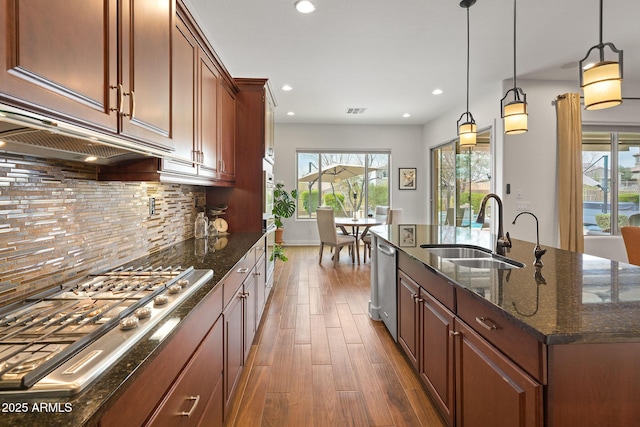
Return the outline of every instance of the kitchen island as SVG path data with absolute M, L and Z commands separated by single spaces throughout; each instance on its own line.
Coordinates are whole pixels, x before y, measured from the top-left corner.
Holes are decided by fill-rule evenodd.
M 169 248 L 125 264 L 125 266 L 173 266 L 180 265 L 185 268 L 191 266 L 197 269 L 213 269 L 213 278 L 200 288 L 167 316 L 92 384 L 78 394 L 68 397 L 29 397 L 5 395 L 0 396 L 3 414 L 0 418 L 0 426 L 28 425 L 33 426 L 90 426 L 97 425 L 114 404 L 119 403 L 120 398 L 134 385 L 181 331 L 181 325 L 187 321 L 194 323 L 195 312 L 202 313 L 216 310 L 208 305 L 219 300 L 210 298 L 215 294 L 221 294 L 223 284 L 238 264 L 246 258 L 248 252 L 254 249 L 264 250 L 264 233 L 235 233 L 224 237 L 225 240 L 209 240 L 206 253 L 199 242 L 193 239 L 173 245 Z M 157 333 L 173 324 L 175 327 L 159 339 Z M 127 403 L 134 410 L 140 406 L 140 401 L 136 400 Z M 222 309 L 222 299 L 219 298 L 220 306 L 218 310 Z M 205 331 L 212 325 L 205 325 Z M 175 326 L 176 319 L 181 320 Z M 175 368 L 181 370 L 182 365 Z
M 521 268 L 472 268 L 436 255 L 420 245 L 469 245 L 493 249 L 495 241 L 487 232 L 446 226 L 415 225 L 415 238 L 407 240 L 397 225 L 371 228 L 372 235 L 388 242 L 398 250 L 398 342 L 414 365 L 447 421 L 452 425 L 482 425 L 484 414 L 494 421 L 492 425 L 603 426 L 637 425 L 640 421 L 640 412 L 634 400 L 640 392 L 640 369 L 636 366 L 640 355 L 640 267 L 548 247 L 541 267 L 534 266 L 534 244 L 513 239 L 513 246 L 505 256 L 525 266 Z

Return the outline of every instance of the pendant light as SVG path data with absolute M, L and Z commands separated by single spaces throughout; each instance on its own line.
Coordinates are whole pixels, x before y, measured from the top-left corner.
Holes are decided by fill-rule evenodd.
M 603 0 L 600 0 L 599 37 L 599 44 L 591 47 L 584 58 L 579 62 L 580 70 L 580 84 L 584 94 L 584 102 L 586 110 L 592 110 L 608 108 L 621 104 L 622 100 L 621 88 L 623 63 L 623 51 L 617 49 L 613 43 L 603 43 Z M 592 65 L 584 65 L 584 63 L 589 57 L 594 49 L 597 49 L 599 53 L 599 61 Z M 604 47 L 609 47 L 614 54 L 617 54 L 617 61 L 605 60 Z
M 467 12 L 467 50 L 466 87 L 466 112 L 462 114 L 457 122 L 457 133 L 460 138 L 460 147 L 462 148 L 476 146 L 476 135 L 477 127 L 473 116 L 469 111 L 469 52 L 470 48 L 469 23 L 469 9 L 477 0 L 463 0 L 459 3 L 461 7 L 466 8 Z
M 514 16 L 513 51 L 514 56 L 513 69 L 513 83 L 514 87 L 506 92 L 505 96 L 501 100 L 501 116 L 503 120 L 505 134 L 520 134 L 528 131 L 528 117 L 526 95 L 522 89 L 517 87 L 516 78 L 516 32 L 517 0 L 514 0 L 514 5 L 513 12 Z

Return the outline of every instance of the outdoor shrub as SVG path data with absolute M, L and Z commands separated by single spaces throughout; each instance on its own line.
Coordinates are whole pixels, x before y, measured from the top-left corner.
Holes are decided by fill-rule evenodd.
M 610 231 L 610 214 L 597 214 L 595 217 L 597 225 L 604 231 Z M 621 227 L 629 225 L 629 219 L 627 215 L 620 214 L 618 217 L 618 223 L 619 227 Z

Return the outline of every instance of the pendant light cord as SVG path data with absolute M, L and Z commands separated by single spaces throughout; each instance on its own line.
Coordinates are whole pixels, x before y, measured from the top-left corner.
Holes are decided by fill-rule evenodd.
M 467 82 L 466 80 L 467 88 L 466 101 L 467 119 L 468 121 L 469 107 L 469 74 L 470 52 L 470 36 L 469 13 L 469 8 L 471 7 L 466 7 L 467 13 L 467 65 L 466 69 L 467 77 Z
M 599 5 L 600 3 L 599 18 L 599 43 L 600 62 L 604 61 L 603 37 L 603 0 L 600 0 Z
M 515 89 L 517 87 L 516 76 L 516 51 L 517 53 L 516 46 L 516 30 L 517 4 L 517 0 L 514 0 L 513 17 L 513 56 L 514 60 L 513 67 L 513 84 Z

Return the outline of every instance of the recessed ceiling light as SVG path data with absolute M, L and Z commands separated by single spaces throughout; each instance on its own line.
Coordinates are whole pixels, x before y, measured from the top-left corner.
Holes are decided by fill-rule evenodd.
M 432 94 L 435 95 L 439 95 L 443 93 L 444 92 L 440 89 L 436 89 L 432 91 Z
M 290 111 L 286 114 L 289 116 L 294 116 L 295 114 L 295 112 L 291 111 Z
M 5 141 L 1 140 L 0 141 L 0 147 L 5 145 L 7 143 Z
M 315 11 L 315 7 L 314 3 L 310 0 L 297 0 L 294 4 L 296 9 L 301 13 L 307 14 L 312 12 Z
M 407 113 L 405 113 L 401 116 L 405 118 L 411 117 L 411 114 Z
M 281 89 L 284 91 L 290 91 L 294 88 L 293 87 L 287 84 L 283 85 Z
M 89 156 L 85 158 L 85 161 L 88 162 L 92 162 L 97 160 L 97 157 L 95 156 Z

